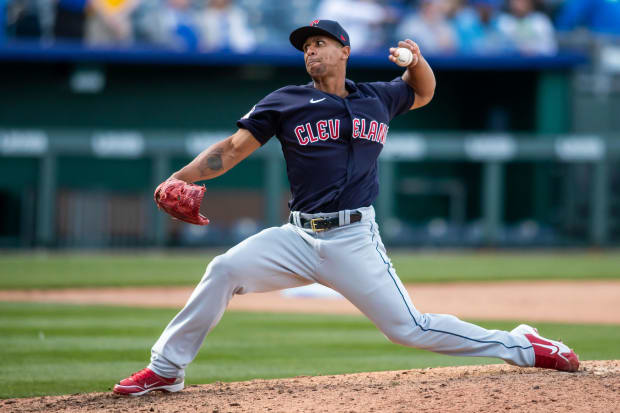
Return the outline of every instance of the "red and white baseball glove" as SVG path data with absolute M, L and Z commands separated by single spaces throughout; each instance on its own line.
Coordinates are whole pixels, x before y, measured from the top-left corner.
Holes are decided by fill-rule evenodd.
M 210 221 L 200 213 L 200 206 L 206 190 L 204 186 L 190 184 L 178 179 L 170 178 L 159 185 L 156 189 L 154 195 L 154 199 L 158 207 L 175 218 L 191 224 L 200 225 L 207 225 Z

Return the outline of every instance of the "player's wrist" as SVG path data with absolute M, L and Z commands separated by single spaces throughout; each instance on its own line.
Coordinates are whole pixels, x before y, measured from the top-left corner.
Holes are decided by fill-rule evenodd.
M 191 184 L 195 181 L 191 180 L 189 176 L 182 170 L 181 170 L 172 174 L 168 179 L 177 179 Z

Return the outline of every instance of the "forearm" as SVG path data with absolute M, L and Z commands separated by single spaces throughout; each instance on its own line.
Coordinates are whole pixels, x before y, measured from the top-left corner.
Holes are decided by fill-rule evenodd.
M 230 138 L 211 145 L 202 152 L 188 164 L 178 171 L 174 173 L 171 177 L 192 183 L 198 181 L 211 179 L 223 174 L 234 165 L 230 165 Z
M 247 130 L 241 129 L 238 132 L 228 138 L 214 144 L 206 149 L 187 165 L 180 170 L 174 173 L 171 177 L 192 183 L 198 181 L 212 179 L 225 173 L 256 150 L 260 145 Z
M 402 77 L 404 81 L 410 85 L 418 96 L 430 100 L 434 94 L 436 83 L 434 74 L 430 66 L 423 56 L 419 54 L 419 60 L 415 66 L 409 66 Z

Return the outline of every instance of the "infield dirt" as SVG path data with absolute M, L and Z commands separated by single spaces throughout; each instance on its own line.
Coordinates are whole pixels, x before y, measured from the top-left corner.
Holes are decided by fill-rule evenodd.
M 519 281 L 475 283 L 407 284 L 407 289 L 417 309 L 422 312 L 453 314 L 466 319 L 501 320 L 520 320 L 554 322 L 620 324 L 620 281 L 610 280 L 606 281 Z M 40 290 L 0 290 L 0 301 L 24 301 L 55 302 L 79 304 L 99 304 L 133 306 L 182 308 L 192 291 L 193 287 L 124 287 L 120 288 L 92 288 Z M 268 293 L 235 295 L 227 310 L 293 313 L 361 314 L 354 306 L 343 298 L 295 297 L 285 296 L 276 291 Z
M 6 412 L 127 412 L 209 412 L 213 413 L 236 412 L 543 412 L 547 413 L 582 412 L 610 413 L 617 412 L 620 405 L 620 361 L 586 361 L 576 374 L 529 368 L 525 369 L 506 365 L 472 366 L 354 374 L 333 376 L 298 377 L 286 379 L 191 385 L 180 393 L 151 393 L 138 398 L 123 397 L 108 393 L 80 394 L 0 401 L 0 410 Z

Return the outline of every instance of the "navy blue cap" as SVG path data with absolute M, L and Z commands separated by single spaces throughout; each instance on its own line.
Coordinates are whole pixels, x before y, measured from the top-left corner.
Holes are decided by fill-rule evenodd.
M 289 38 L 292 45 L 299 50 L 303 52 L 303 45 L 307 38 L 311 36 L 322 35 L 326 35 L 335 39 L 340 42 L 344 46 L 350 46 L 350 42 L 348 34 L 338 22 L 331 20 L 314 20 L 307 26 L 300 27 L 292 32 Z

